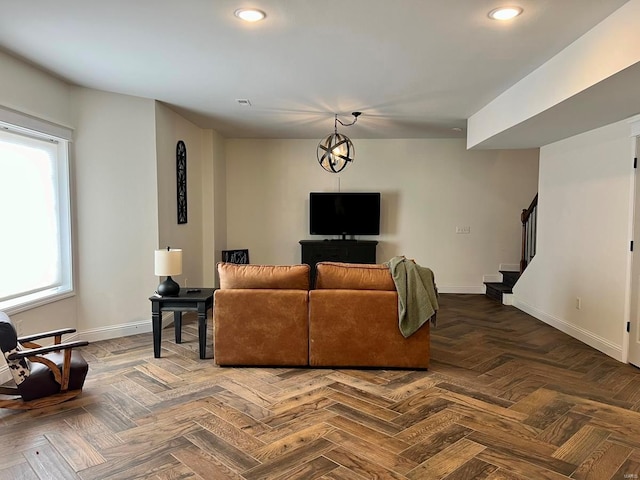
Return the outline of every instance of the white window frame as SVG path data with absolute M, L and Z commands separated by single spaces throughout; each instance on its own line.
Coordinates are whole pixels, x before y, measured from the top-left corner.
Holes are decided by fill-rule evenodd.
M 0 107 L 0 129 L 13 134 L 33 139 L 43 140 L 57 145 L 57 155 L 55 167 L 57 198 L 57 222 L 59 231 L 60 261 L 60 275 L 55 285 L 34 291 L 17 294 L 0 301 L 0 311 L 4 311 L 10 314 L 15 313 L 33 308 L 74 295 L 73 255 L 71 209 L 69 143 L 72 139 L 72 130 L 66 127 L 55 124 L 5 108 Z M 11 232 L 6 231 L 2 233 L 11 235 Z

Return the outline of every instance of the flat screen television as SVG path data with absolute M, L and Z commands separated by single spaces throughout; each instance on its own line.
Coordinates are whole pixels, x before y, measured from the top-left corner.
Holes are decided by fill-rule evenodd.
M 310 235 L 342 235 L 344 239 L 346 235 L 380 235 L 380 207 L 381 197 L 380 193 L 366 192 L 310 192 Z

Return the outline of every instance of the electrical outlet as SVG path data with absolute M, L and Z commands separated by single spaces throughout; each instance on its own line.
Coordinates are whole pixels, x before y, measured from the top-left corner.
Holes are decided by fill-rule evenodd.
M 575 308 L 579 310 L 581 309 L 581 297 L 576 297 L 576 299 Z
M 470 226 L 457 226 L 456 229 L 456 234 L 469 234 L 470 232 Z

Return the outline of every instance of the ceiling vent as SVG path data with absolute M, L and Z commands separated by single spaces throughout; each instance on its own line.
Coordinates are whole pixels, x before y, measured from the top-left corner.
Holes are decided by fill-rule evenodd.
M 250 100 L 246 99 L 236 99 L 236 101 L 239 105 L 244 106 L 251 106 L 251 104 Z

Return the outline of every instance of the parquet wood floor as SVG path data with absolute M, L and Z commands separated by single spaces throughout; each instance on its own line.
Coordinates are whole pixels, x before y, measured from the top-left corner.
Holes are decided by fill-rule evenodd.
M 442 294 L 437 328 L 432 330 L 432 365 L 429 371 L 259 368 L 218 368 L 211 359 L 198 360 L 197 320 L 185 314 L 182 345 L 175 345 L 171 329 L 164 331 L 162 358 L 154 360 L 151 333 L 94 343 L 82 350 L 91 367 L 83 395 L 59 406 L 30 412 L 0 411 L 0 479 L 9 479 L 275 479 L 442 479 L 453 480 L 596 479 L 636 479 L 640 477 L 640 370 L 618 362 L 511 307 L 503 306 L 483 296 Z

